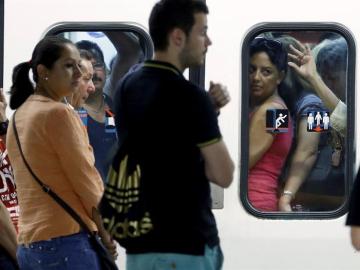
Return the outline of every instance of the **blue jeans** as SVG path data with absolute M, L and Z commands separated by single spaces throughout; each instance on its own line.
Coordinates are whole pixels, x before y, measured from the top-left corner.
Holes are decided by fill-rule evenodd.
M 205 246 L 205 254 L 201 256 L 190 255 L 174 253 L 153 253 L 131 254 L 127 254 L 126 269 L 129 270 L 174 270 L 172 269 L 181 270 L 219 270 L 222 268 L 223 260 L 223 255 L 220 247 L 216 246 L 212 248 Z
M 54 238 L 49 240 L 36 242 L 26 245 L 20 245 L 17 250 L 17 256 L 19 265 L 21 270 L 43 270 L 47 269 L 56 270 L 101 270 L 97 254 L 92 248 L 87 234 L 83 232 L 72 235 Z

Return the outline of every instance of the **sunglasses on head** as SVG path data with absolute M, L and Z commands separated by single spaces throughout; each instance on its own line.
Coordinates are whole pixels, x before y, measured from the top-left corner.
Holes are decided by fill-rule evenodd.
M 262 37 L 256 37 L 252 42 L 252 46 L 257 46 L 262 45 L 268 48 L 269 49 L 282 49 L 283 47 L 282 43 L 279 41 L 275 39 L 271 39 Z

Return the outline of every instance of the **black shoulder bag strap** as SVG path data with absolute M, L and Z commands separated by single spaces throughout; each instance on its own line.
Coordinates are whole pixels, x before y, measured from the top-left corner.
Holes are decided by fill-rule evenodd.
M 55 193 L 51 190 L 49 186 L 45 185 L 36 175 L 32 170 L 30 166 L 24 156 L 20 142 L 15 122 L 15 120 L 16 110 L 13 116 L 13 122 L 12 122 L 15 135 L 15 138 L 22 158 L 27 168 L 31 174 L 37 182 L 42 188 L 44 192 L 48 194 L 78 223 L 83 230 L 89 234 L 93 234 L 93 233 L 87 226 L 76 212 L 64 201 Z

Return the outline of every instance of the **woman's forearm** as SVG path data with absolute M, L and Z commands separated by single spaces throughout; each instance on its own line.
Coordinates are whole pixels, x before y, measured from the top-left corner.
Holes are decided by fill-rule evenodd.
M 314 154 L 311 154 L 306 157 L 299 159 L 294 159 L 291 165 L 289 175 L 286 181 L 285 188 L 283 189 L 291 191 L 294 194 L 294 196 L 301 186 L 303 184 L 315 163 L 317 155 L 313 153 Z

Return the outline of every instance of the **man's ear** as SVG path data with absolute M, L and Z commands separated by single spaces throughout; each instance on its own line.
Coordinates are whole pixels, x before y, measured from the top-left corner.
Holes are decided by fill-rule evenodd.
M 179 28 L 174 28 L 169 35 L 169 40 L 171 45 L 172 44 L 177 47 L 183 47 L 186 41 L 186 36 L 184 32 L 184 31 Z
M 43 64 L 39 64 L 38 66 L 37 64 L 37 68 L 36 66 L 38 77 L 41 79 L 46 79 L 44 78 L 48 77 L 48 70 Z

